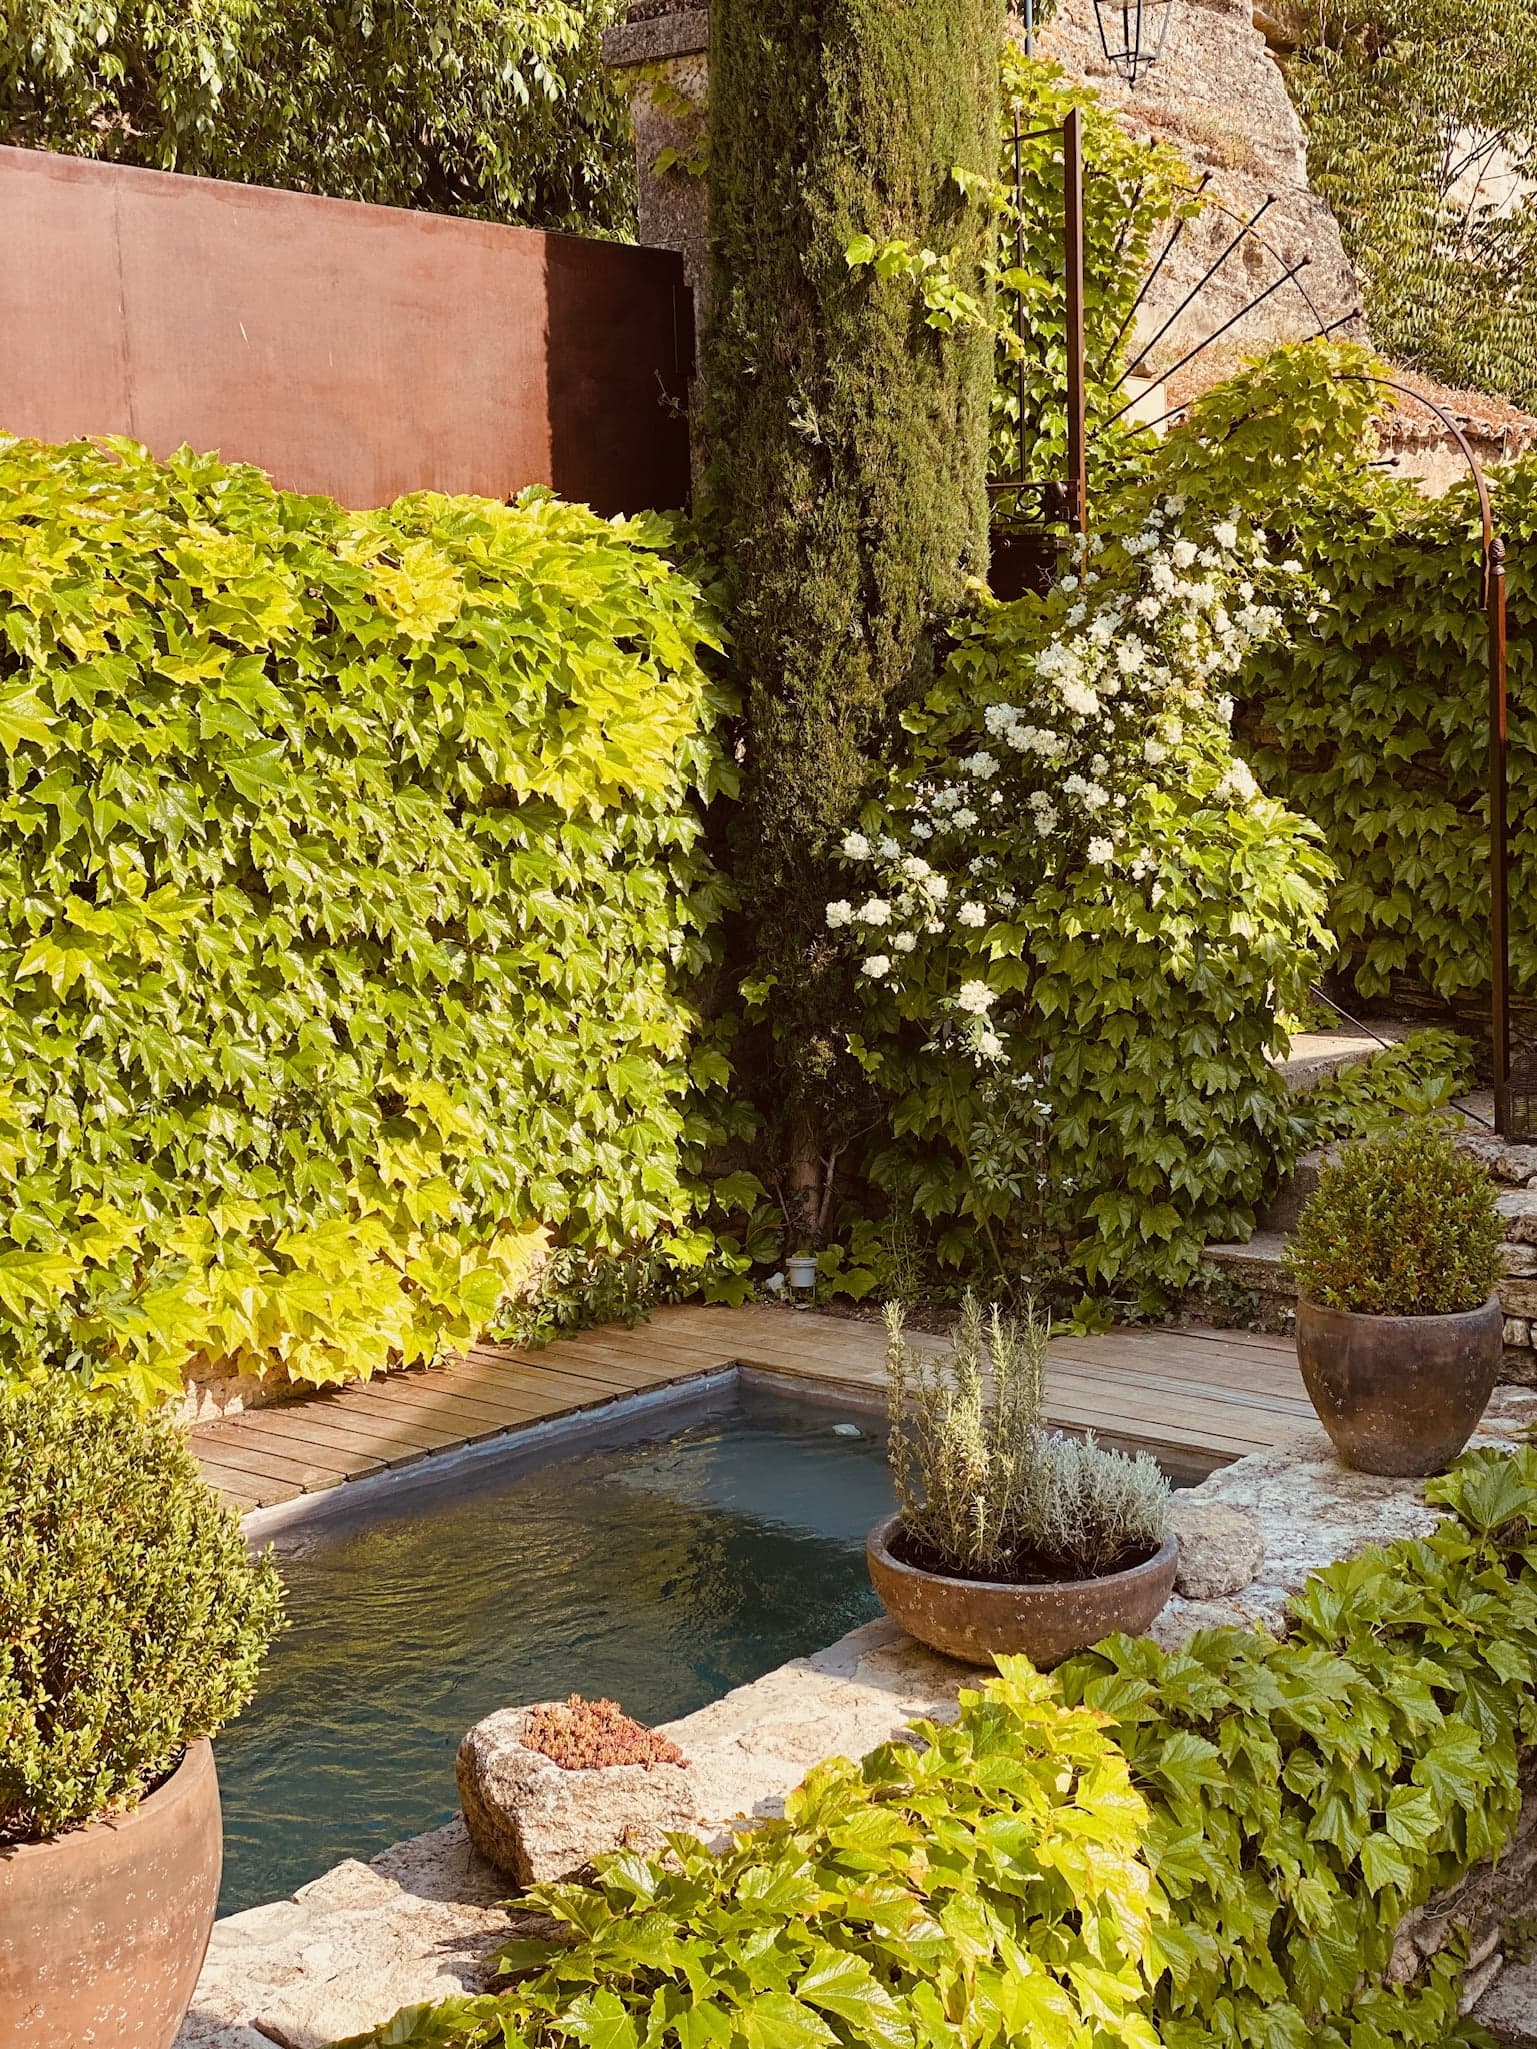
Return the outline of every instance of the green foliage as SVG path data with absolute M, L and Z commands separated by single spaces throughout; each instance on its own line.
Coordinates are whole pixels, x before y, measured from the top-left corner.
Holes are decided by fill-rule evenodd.
M 162 466 L 133 446 L 56 448 L 0 443 L 0 1144 L 7 1198 L 0 1216 L 0 1365 L 14 1374 L 67 1365 L 150 1398 L 196 1359 L 318 1383 L 421 1357 L 477 1334 L 522 1280 L 546 1223 L 582 1245 L 619 1246 L 666 1230 L 684 1214 L 689 1086 L 719 1087 L 725 1057 L 707 1045 L 691 1070 L 694 1012 L 682 992 L 704 966 L 724 887 L 704 854 L 696 802 L 727 775 L 712 733 L 722 702 L 698 663 L 713 634 L 700 593 L 664 561 L 665 521 L 608 522 L 535 493 L 516 507 L 422 496 L 365 516 L 276 492 L 258 472 L 184 454 Z
M 1307 568 L 1287 609 L 1287 634 L 1249 657 L 1239 687 L 1245 704 L 1239 726 L 1261 785 L 1319 826 L 1338 874 L 1328 914 L 1354 988 L 1366 998 L 1389 994 L 1400 976 L 1445 999 L 1481 1007 L 1489 979 L 1487 635 L 1481 600 L 1480 528 L 1471 484 L 1433 500 L 1372 468 L 1371 420 L 1385 399 L 1372 382 L 1373 358 L 1356 347 L 1319 344 L 1278 350 L 1205 396 L 1150 460 L 1151 488 L 1176 489 L 1209 510 L 1239 502 Z M 1513 876 L 1537 862 L 1537 732 L 1531 712 L 1537 625 L 1537 457 L 1528 455 L 1491 472 L 1497 520 L 1508 542 L 1511 700 L 1510 805 Z M 1512 889 L 1512 965 L 1517 988 L 1537 994 L 1537 920 L 1530 891 Z
M 1298 1107 L 1314 1147 L 1344 1139 L 1378 1137 L 1406 1116 L 1419 1116 L 1445 1107 L 1476 1086 L 1471 1042 L 1450 1030 L 1427 1028 L 1410 1032 L 1402 1041 L 1346 1067 L 1307 1091 Z
M 45 1835 L 133 1805 L 175 1766 L 188 1742 L 214 1733 L 247 1703 L 270 1638 L 280 1622 L 281 1587 L 272 1563 L 251 1558 L 235 1515 L 220 1505 L 174 1427 L 141 1419 L 121 1398 L 89 1398 L 68 1382 L 56 1381 L 33 1390 L 0 1389 L 0 1844 Z
M 905 757 L 845 845 L 847 895 L 827 906 L 828 925 L 849 933 L 861 963 L 862 1018 L 849 1043 L 890 1108 L 866 1171 L 898 1208 L 944 1223 L 938 1256 L 961 1265 L 986 1247 L 996 1285 L 1065 1259 L 1081 1281 L 1148 1308 L 1192 1278 L 1207 1240 L 1248 1235 L 1257 1202 L 1300 1142 L 1294 1109 L 1268 1057 L 1285 1042 L 1277 1014 L 1304 1001 L 1320 959 L 1325 868 L 1309 825 L 1263 797 L 1233 751 L 1222 688 L 1280 616 L 1266 598 L 1296 582 L 1252 534 L 1173 500 L 1141 505 L 1050 598 L 996 609 L 964 640 L 922 708 L 908 713 Z
M 955 1727 L 915 1726 L 923 1750 L 889 1744 L 857 1767 L 837 1760 L 813 1773 L 786 1811 L 715 1858 L 680 1836 L 666 1858 L 608 1857 L 593 1884 L 544 1889 L 532 1901 L 562 1923 L 563 1943 L 517 1943 L 504 1961 L 523 1981 L 505 1993 L 410 2010 L 345 2049 L 558 2049 L 601 2042 L 609 2049 L 912 2049 L 942 2042 L 980 2049 L 1027 2041 L 1036 2049 L 1435 2049 L 1486 2039 L 1457 2014 L 1463 1955 L 1455 1939 L 1409 1984 L 1389 1971 L 1401 1919 L 1507 1845 L 1522 1806 L 1521 1762 L 1537 1741 L 1537 1449 L 1471 1453 L 1426 1492 L 1448 1515 L 1430 1537 L 1373 1551 L 1314 1576 L 1289 1610 L 1286 1637 L 1232 1627 L 1199 1631 L 1177 1652 L 1119 1636 L 1042 1680 L 1013 1659 L 981 1694 L 965 1694 Z
M 1309 131 L 1309 177 L 1336 213 L 1348 252 L 1362 273 L 1372 331 L 1390 355 L 1449 383 L 1537 403 L 1537 212 L 1522 191 L 1537 174 L 1537 8 L 1531 0 L 1370 0 L 1322 0 L 1315 9 L 1298 11 L 1303 43 L 1289 67 L 1289 81 Z
M 891 1304 L 886 1313 L 890 1461 L 909 1563 L 974 1579 L 1009 1581 L 1023 1577 L 1088 1578 L 1142 1561 L 1162 1544 L 1168 1534 L 1170 1485 L 1150 1455 L 1132 1457 L 1044 1429 L 1045 1367 L 1051 1324 L 1031 1307 L 1022 1321 L 1004 1317 L 996 1307 L 985 1320 L 976 1296 L 967 1295 L 950 1356 L 931 1350 L 914 1356 L 905 1341 L 901 1308 Z
M 1135 1850 L 1146 1812 L 1092 1712 L 1064 1710 L 1024 1661 L 1012 1661 L 984 1693 L 964 1693 L 955 1725 L 916 1724 L 921 1747 L 894 1741 L 858 1765 L 839 1759 L 820 1766 L 787 1801 L 785 1818 L 755 1829 L 722 1857 L 679 1835 L 666 1858 L 607 1857 L 594 1884 L 537 1888 L 525 1901 L 561 1922 L 567 1942 L 517 1942 L 501 1961 L 523 1979 L 511 1992 L 407 2011 L 351 2049 L 492 2049 L 602 2043 L 605 2049 L 994 2049 L 1028 2041 L 1039 2049 L 1158 2049 L 1143 2010 L 1153 1941 L 1147 1873 Z
M 1457 1146 L 1446 1128 L 1425 1118 L 1377 1140 L 1347 1147 L 1337 1162 L 1325 1166 L 1288 1245 L 1287 1264 L 1303 1298 L 1325 1308 L 1392 1316 L 1435 1315 L 1475 1310 L 1493 1294 L 1499 1272 L 1499 1248 L 1503 1234 L 1492 1183 L 1482 1162 Z
M 845 972 L 821 925 L 830 858 L 893 734 L 895 714 L 933 674 L 932 631 L 962 611 L 987 561 L 985 482 L 990 351 L 983 335 L 929 325 L 907 279 L 848 264 L 855 237 L 949 250 L 956 282 L 980 290 L 992 216 L 952 173 L 986 182 L 995 163 L 1002 0 L 857 0 L 833 9 L 807 9 L 797 0 L 719 0 L 712 11 L 710 189 L 714 288 L 707 353 L 709 493 L 729 585 L 735 659 L 747 698 L 742 951 L 750 983 L 767 995 L 774 1026 L 744 1070 L 759 1075 L 763 1105 L 803 1134 L 788 1149 L 805 1157 L 804 1125 L 828 1113 L 838 1055 L 824 1028 L 846 997 Z
M 1392 1984 L 1387 1968 L 1399 1920 L 1505 1845 L 1521 1808 L 1520 1759 L 1537 1739 L 1537 1450 L 1474 1452 L 1426 1491 L 1450 1516 L 1429 1539 L 1373 1550 L 1315 1576 L 1289 1611 L 1286 1639 L 1232 1629 L 1204 1630 L 1174 1654 L 1121 1638 L 1059 1672 L 1064 1695 L 1107 1713 L 1153 1816 L 1145 1847 L 1171 1915 L 1158 1932 L 1167 1967 L 1157 1991 L 1157 2026 L 1166 2049 L 1225 2049 L 1272 2043 L 1288 2049 L 1424 2049 L 1481 2036 L 1456 2022 L 1461 1954 L 1445 1951 L 1421 1981 Z
M 1075 105 L 1081 110 L 1084 160 L 1084 312 L 1090 492 L 1095 495 L 1111 482 L 1135 446 L 1124 423 L 1108 425 L 1127 395 L 1117 382 L 1127 361 L 1126 335 L 1138 290 L 1160 231 L 1196 206 L 1189 170 L 1173 148 L 1136 142 L 1092 89 L 1066 79 L 1059 66 L 1027 58 L 1011 39 L 1004 45 L 1003 76 L 1005 115 L 997 219 L 997 354 L 992 416 L 991 468 L 995 476 L 1047 481 L 1065 477 L 1067 348 L 1062 145 L 1055 133 Z M 1021 205 L 1014 207 L 1014 112 L 1022 132 L 1019 158 Z M 1019 445 L 1021 368 L 1024 374 L 1024 446 Z
M 633 209 L 632 158 L 625 105 L 600 60 L 600 35 L 619 10 L 615 0 L 448 0 L 425 14 L 401 0 L 283 0 L 203 0 L 168 8 L 158 0 L 15 0 L 0 11 L 0 142 L 364 201 L 589 232 L 626 229 Z
M 1400 975 L 1445 999 L 1481 1001 L 1489 987 L 1487 639 L 1481 604 L 1477 516 L 1471 486 L 1429 503 L 1393 487 L 1367 486 L 1292 509 L 1297 551 L 1334 596 L 1317 634 L 1299 634 L 1285 656 L 1261 656 L 1244 681 L 1256 771 L 1271 789 L 1320 823 L 1340 875 L 1329 913 L 1356 990 L 1368 997 L 1389 993 Z M 1537 602 L 1533 541 L 1537 539 L 1537 460 L 1527 456 L 1495 473 L 1496 507 L 1509 546 L 1511 742 L 1509 765 L 1512 875 L 1528 873 L 1537 853 L 1537 734 L 1532 718 Z M 1537 994 L 1537 926 L 1531 891 L 1512 889 L 1511 956 L 1515 985 Z

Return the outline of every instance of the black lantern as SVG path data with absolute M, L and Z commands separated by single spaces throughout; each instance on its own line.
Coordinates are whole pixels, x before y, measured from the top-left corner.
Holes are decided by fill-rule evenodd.
M 1093 0 L 1095 18 L 1104 54 L 1112 69 L 1134 90 L 1143 74 L 1158 62 L 1163 50 L 1175 0 Z

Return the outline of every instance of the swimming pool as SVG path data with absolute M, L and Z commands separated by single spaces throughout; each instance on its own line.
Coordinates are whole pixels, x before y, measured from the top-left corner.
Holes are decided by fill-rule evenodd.
M 532 1450 L 517 1446 L 435 1464 L 397 1484 L 345 1490 L 274 1540 L 292 1625 L 273 1648 L 256 1701 L 216 1744 L 225 1820 L 224 1914 L 285 1895 L 348 1856 L 367 1859 L 400 1838 L 437 1826 L 457 1812 L 453 1757 L 464 1730 L 494 1709 L 572 1693 L 611 1697 L 648 1724 L 684 1715 L 791 1658 L 815 1651 L 879 1612 L 862 1557 L 866 1531 L 892 1504 L 880 1419 L 733 1378 L 684 1406 L 651 1407 Z

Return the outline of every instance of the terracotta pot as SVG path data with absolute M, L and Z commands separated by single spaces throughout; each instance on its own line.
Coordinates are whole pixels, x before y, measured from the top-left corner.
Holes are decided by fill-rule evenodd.
M 1296 1337 L 1299 1368 L 1314 1408 L 1344 1462 L 1363 1473 L 1394 1477 L 1419 1477 L 1441 1472 L 1467 1444 L 1486 1407 L 1502 1364 L 1503 1314 L 1497 1295 L 1473 1311 L 1444 1315 L 1389 1317 L 1326 1309 L 1304 1300 L 1298 1303 Z
M 221 1813 L 212 1749 L 206 1740 L 191 1745 L 178 1769 L 135 1810 L 53 1838 L 0 1851 L 0 2043 L 14 2049 L 171 2049 L 192 1997 L 214 1920 L 222 1865 Z
M 900 1524 L 900 1514 L 879 1523 L 867 1539 L 867 1559 L 874 1588 L 890 1616 L 910 1635 L 934 1650 L 971 1664 L 988 1665 L 999 1654 L 1024 1654 L 1042 1671 L 1117 1632 L 1142 1634 L 1165 1605 L 1173 1589 L 1178 1559 L 1178 1542 L 1173 1536 L 1145 1563 L 1098 1579 L 1019 1585 L 953 1579 L 908 1565 L 893 1555 L 890 1546 Z

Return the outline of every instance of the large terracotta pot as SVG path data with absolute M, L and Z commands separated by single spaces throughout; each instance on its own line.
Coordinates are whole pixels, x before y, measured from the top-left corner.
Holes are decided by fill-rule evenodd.
M 0 1851 L 0 2044 L 10 2049 L 170 2049 L 189 2006 L 215 1916 L 222 1861 L 221 1809 L 211 1746 L 201 1740 L 190 1746 L 180 1767 L 134 1811 L 45 1840 Z
M 873 1585 L 888 1613 L 910 1635 L 934 1650 L 971 1664 L 989 1665 L 997 1654 L 1024 1654 L 1042 1671 L 1117 1632 L 1143 1634 L 1172 1593 L 1178 1560 L 1178 1541 L 1171 1536 L 1146 1563 L 1098 1579 L 1019 1585 L 955 1579 L 921 1570 L 894 1556 L 890 1547 L 901 1520 L 895 1514 L 878 1524 L 867 1539 L 867 1558 Z
M 1497 1379 L 1503 1356 L 1503 1313 L 1497 1295 L 1473 1311 L 1442 1315 L 1389 1317 L 1326 1309 L 1304 1300 L 1298 1303 L 1296 1338 L 1299 1367 L 1314 1408 L 1344 1462 L 1363 1473 L 1394 1477 L 1420 1477 L 1440 1472 L 1463 1450 L 1482 1416 Z

